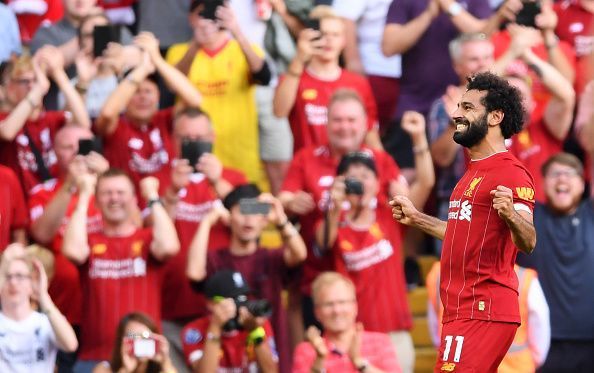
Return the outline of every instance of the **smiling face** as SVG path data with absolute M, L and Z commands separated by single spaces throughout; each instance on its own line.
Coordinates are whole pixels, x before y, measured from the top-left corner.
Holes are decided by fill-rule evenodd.
M 583 178 L 575 168 L 559 163 L 552 163 L 549 167 L 544 176 L 544 183 L 545 193 L 549 207 L 561 214 L 570 214 L 576 209 L 580 202 L 585 186 Z
M 465 92 L 456 110 L 452 115 L 453 120 L 456 125 L 456 130 L 453 137 L 455 142 L 467 148 L 470 148 L 480 143 L 486 136 L 488 132 L 488 114 L 480 101 L 487 93 L 474 90 L 470 90 Z
M 363 142 L 367 127 L 367 119 L 364 107 L 357 101 L 353 99 L 348 99 L 334 102 L 328 109 L 328 117 L 327 130 L 328 138 L 331 148 L 340 153 L 345 153 L 358 150 Z
M 102 214 L 103 221 L 111 225 L 119 225 L 128 221 L 135 209 L 137 202 L 135 195 L 134 188 L 130 180 L 126 176 L 120 175 L 100 178 L 97 183 L 96 192 L 96 203 Z
M 329 17 L 331 18 L 324 18 L 320 20 L 320 31 L 322 35 L 321 42 L 322 40 L 322 51 L 314 56 L 316 58 L 324 62 L 328 62 L 337 61 L 345 45 L 344 24 L 339 18 Z
M 343 281 L 338 280 L 330 283 L 324 284 L 317 292 L 314 299 L 315 309 L 315 316 L 323 326 L 325 331 L 331 333 L 340 333 L 348 330 L 354 327 L 356 320 L 358 309 L 355 293 L 353 288 Z

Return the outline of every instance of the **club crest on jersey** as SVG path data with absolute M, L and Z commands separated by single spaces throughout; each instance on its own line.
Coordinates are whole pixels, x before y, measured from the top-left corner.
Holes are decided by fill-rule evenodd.
M 519 198 L 530 202 L 534 201 L 534 195 L 535 193 L 533 189 L 528 187 L 516 187 L 516 192 Z
M 100 255 L 104 254 L 107 250 L 107 248 L 106 244 L 102 243 L 99 243 L 92 246 L 91 251 L 94 255 Z
M 465 198 L 466 197 L 471 198 L 476 187 L 479 184 L 483 177 L 477 177 L 472 180 L 469 186 L 464 193 Z
M 317 98 L 318 94 L 317 90 L 313 89 L 305 89 L 302 94 L 302 98 L 305 100 L 314 100 Z
M 441 371 L 449 372 L 453 372 L 455 369 L 456 364 L 454 363 L 450 363 L 446 362 L 442 364 Z

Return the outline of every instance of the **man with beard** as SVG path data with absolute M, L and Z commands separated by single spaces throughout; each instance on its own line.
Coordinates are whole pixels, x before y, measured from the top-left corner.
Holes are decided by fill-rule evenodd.
M 529 254 L 536 244 L 536 233 L 533 225 L 534 189 L 531 175 L 519 161 L 506 151 L 504 140 L 521 131 L 524 114 L 520 93 L 505 80 L 490 73 L 481 73 L 470 79 L 464 94 L 452 116 L 456 125 L 453 140 L 467 148 L 471 161 L 467 170 L 454 189 L 449 203 L 448 222 L 420 213 L 407 197 L 396 195 L 391 202 L 394 218 L 403 224 L 415 227 L 443 241 L 441 263 L 440 297 L 444 305 L 442 340 L 434 372 L 459 370 L 464 371 L 496 372 L 499 364 L 510 347 L 520 320 L 518 298 L 518 281 L 514 271 L 514 264 L 518 249 Z

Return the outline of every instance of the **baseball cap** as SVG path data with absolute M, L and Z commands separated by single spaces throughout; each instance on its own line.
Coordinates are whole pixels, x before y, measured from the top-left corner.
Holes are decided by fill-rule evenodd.
M 251 291 L 246 281 L 240 272 L 229 270 L 221 270 L 209 277 L 205 282 L 204 291 L 207 298 L 213 298 L 216 296 L 227 298 L 236 298 L 242 295 L 246 295 Z

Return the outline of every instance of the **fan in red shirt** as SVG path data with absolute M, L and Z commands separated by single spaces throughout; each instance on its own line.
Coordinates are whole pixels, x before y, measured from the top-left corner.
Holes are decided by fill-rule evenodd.
M 512 39 L 521 33 L 520 37 L 524 44 L 528 43 L 533 53 L 541 59 L 547 61 L 569 81 L 573 83 L 575 79 L 576 62 L 575 53 L 571 45 L 564 41 L 560 41 L 555 32 L 558 20 L 550 1 L 541 1 L 541 13 L 534 19 L 538 29 L 519 25 L 514 23 L 508 25 L 507 29 L 494 34 L 491 39 L 495 47 L 495 57 L 498 61 L 512 51 Z M 518 75 L 528 75 L 533 83 L 532 94 L 536 104 L 534 110 L 539 116 L 544 110 L 546 104 L 550 98 L 550 93 L 544 81 L 547 76 L 531 68 L 530 62 L 512 57 L 513 61 L 507 72 Z
M 550 95 L 550 99 L 544 104 L 544 111 L 535 110 L 537 103 L 532 97 L 530 81 L 520 76 L 508 76 L 507 80 L 522 93 L 524 106 L 530 114 L 527 118 L 526 127 L 516 136 L 507 141 L 507 147 L 514 156 L 518 158 L 533 176 L 535 185 L 544 185 L 540 169 L 547 159 L 563 150 L 563 143 L 571 127 L 575 102 L 575 94 L 572 86 L 555 67 L 533 53 L 530 48 L 526 48 L 520 57 L 534 71 L 542 76 L 542 84 Z M 538 188 L 535 195 L 535 200 L 544 203 L 545 199 L 544 191 Z
M 4 250 L 9 243 L 14 242 L 26 243 L 26 231 L 28 224 L 28 218 L 26 212 L 26 207 L 23 192 L 16 176 L 12 170 L 6 167 L 0 165 L 0 180 L 3 180 L 0 184 L 0 213 L 0 252 Z
M 58 129 L 66 124 L 68 116 L 66 112 L 46 112 L 41 105 L 43 98 L 48 92 L 50 84 L 48 77 L 52 78 L 66 98 L 75 125 L 85 128 L 90 128 L 90 122 L 83 101 L 70 82 L 63 68 L 63 60 L 61 52 L 53 46 L 45 46 L 38 51 L 33 58 L 23 56 L 7 66 L 5 88 L 9 112 L 0 112 L 0 164 L 6 165 L 15 171 L 27 196 L 32 187 L 55 176 L 57 172 L 56 156 L 53 147 L 53 140 Z
M 107 360 L 113 346 L 117 324 L 124 315 L 131 312 L 144 312 L 155 320 L 160 320 L 162 271 L 162 262 L 179 252 L 179 243 L 174 226 L 158 197 L 158 180 L 153 177 L 143 178 L 140 187 L 151 211 L 152 229 L 139 229 L 135 223 L 136 199 L 132 182 L 124 172 L 111 168 L 97 179 L 91 174 L 82 175 L 78 186 L 79 200 L 64 233 L 63 254 L 79 266 L 83 293 L 83 314 L 81 326 L 81 341 L 78 365 L 96 364 L 98 360 Z M 96 204 L 101 212 L 103 223 L 103 229 L 95 234 L 87 232 L 88 205 L 96 181 Z
M 208 299 L 209 315 L 193 321 L 184 327 L 181 336 L 183 342 L 184 354 L 188 363 L 196 373 L 202 372 L 253 371 L 271 372 L 278 370 L 278 357 L 272 329 L 268 320 L 264 317 L 250 314 L 247 308 L 238 304 L 244 301 L 251 291 L 249 286 L 241 273 L 230 270 L 222 270 L 213 274 L 204 284 L 205 294 Z
M 385 333 L 389 333 L 396 348 L 400 367 L 407 372 L 414 370 L 414 348 L 409 332 L 412 325 L 412 320 L 406 296 L 406 285 L 402 253 L 402 241 L 405 225 L 394 224 L 389 206 L 379 194 L 378 170 L 372 158 L 364 152 L 354 152 L 343 156 L 337 168 L 337 175 L 330 191 L 331 202 L 327 217 L 321 221 L 316 230 L 316 242 L 318 247 L 331 251 L 336 271 L 350 278 L 355 285 L 359 307 L 358 320 L 362 322 L 366 330 Z M 415 149 L 415 161 L 417 178 L 410 188 L 410 198 L 415 206 L 423 206 L 430 193 L 435 180 L 431 155 L 429 151 L 425 131 L 425 118 L 418 112 L 405 112 L 402 119 L 402 128 L 411 135 Z
M 79 272 L 77 267 L 62 254 L 62 244 L 64 232 L 69 219 L 78 203 L 77 182 L 80 177 L 89 172 L 97 175 L 107 170 L 109 166 L 107 162 L 100 154 L 93 152 L 87 155 L 78 155 L 79 139 L 93 139 L 90 130 L 72 126 L 66 126 L 59 130 L 55 139 L 55 150 L 59 172 L 57 178 L 49 180 L 33 188 L 29 200 L 29 207 L 31 222 L 31 235 L 39 243 L 48 247 L 53 251 L 55 260 L 55 273 L 50 284 L 49 292 L 57 306 L 66 317 L 71 324 L 78 326 L 81 320 L 82 297 L 79 280 Z M 94 196 L 90 197 L 88 208 L 87 223 L 87 232 L 94 233 L 101 230 L 101 215 L 94 203 Z
M 215 135 L 209 118 L 206 113 L 196 108 L 186 108 L 177 113 L 173 130 L 173 140 L 175 152 L 178 158 L 173 161 L 170 185 L 166 189 L 164 196 L 165 206 L 174 221 L 180 242 L 180 252 L 166 264 L 162 295 L 162 316 L 165 321 L 162 327 L 167 337 L 171 339 L 171 347 L 181 349 L 179 334 L 182 328 L 188 321 L 205 315 L 207 310 L 204 297 L 191 289 L 185 273 L 189 246 L 201 222 L 212 208 L 221 205 L 221 201 L 235 186 L 247 183 L 245 176 L 240 172 L 224 167 L 216 156 L 208 151 L 199 155 L 200 147 L 212 146 Z M 229 232 L 222 224 L 218 224 L 211 229 L 209 241 L 209 249 L 226 248 L 229 242 Z M 190 157 L 194 165 L 190 165 L 190 159 L 180 159 L 184 154 L 183 149 L 196 148 L 196 157 Z
M 333 268 L 332 257 L 322 254 L 314 243 L 315 224 L 323 215 L 329 200 L 329 190 L 333 182 L 338 164 L 342 156 L 352 151 L 364 151 L 372 156 L 379 171 L 380 189 L 379 203 L 385 202 L 388 195 L 393 195 L 397 192 L 406 193 L 408 187 L 398 167 L 390 155 L 381 150 L 370 149 L 362 145 L 365 137 L 367 118 L 364 105 L 359 95 L 351 90 L 339 90 L 333 95 L 328 108 L 328 124 L 326 129 L 328 134 L 328 143 L 321 146 L 314 146 L 302 149 L 295 155 L 283 184 L 279 198 L 288 212 L 298 216 L 301 227 L 300 233 L 308 246 L 308 254 L 300 281 L 300 291 L 305 300 L 301 302 L 303 308 L 305 325 L 312 325 L 315 321 L 311 305 L 310 292 L 310 284 L 319 273 Z
M 361 95 L 367 114 L 368 133 L 366 137 L 366 143 L 373 148 L 382 148 L 379 138 L 377 119 L 377 110 L 374 98 L 368 81 L 362 76 L 341 68 L 339 64 L 339 57 L 345 46 L 345 36 L 344 25 L 341 19 L 330 10 L 321 7 L 313 9 L 311 16 L 319 21 L 319 30 L 305 29 L 299 34 L 298 49 L 297 54 L 289 66 L 286 74 L 281 80 L 276 91 L 273 104 L 274 114 L 279 117 L 288 117 L 294 138 L 294 153 L 305 147 L 324 145 L 327 141 L 327 107 L 334 92 L 339 89 L 344 88 L 353 89 Z
M 159 73 L 167 84 L 181 99 L 189 107 L 199 107 L 201 100 L 200 94 L 183 74 L 165 62 L 160 54 L 158 41 L 152 34 L 145 32 L 135 38 L 134 44 L 144 51 L 142 62 L 123 79 L 107 100 L 95 124 L 95 131 L 103 137 L 105 154 L 111 166 L 124 170 L 131 176 L 138 194 L 140 180 L 148 175 L 158 177 L 161 186 L 167 185 L 170 172 L 169 165 L 173 155 L 171 136 L 173 120 L 173 108 L 158 110 L 160 96 L 155 73 Z
M 590 0 L 565 0 L 554 3 L 554 9 L 558 17 L 558 21 L 555 32 L 559 39 L 572 45 L 575 51 L 577 61 L 575 85 L 576 92 L 581 95 L 587 83 L 594 77 L 592 67 L 592 60 L 588 58 L 594 55 L 594 2 Z
M 455 141 L 468 149 L 471 160 L 469 167 L 454 189 L 451 197 L 447 223 L 419 212 L 405 196 L 395 196 L 391 202 L 394 218 L 404 224 L 416 227 L 437 238 L 444 240 L 441 260 L 440 296 L 444 306 L 442 341 L 434 372 L 459 371 L 496 372 L 499 364 L 507 352 L 514 338 L 520 320 L 518 300 L 518 281 L 514 271 L 514 264 L 518 249 L 530 254 L 536 243 L 536 233 L 533 225 L 534 185 L 531 175 L 515 157 L 506 151 L 504 140 L 521 131 L 525 114 L 520 93 L 504 79 L 490 73 L 480 73 L 471 78 L 456 111 L 452 115 L 457 128 L 453 137 Z

